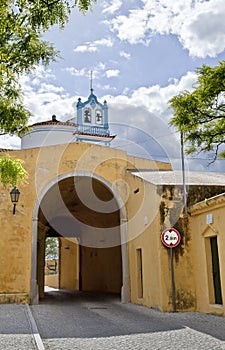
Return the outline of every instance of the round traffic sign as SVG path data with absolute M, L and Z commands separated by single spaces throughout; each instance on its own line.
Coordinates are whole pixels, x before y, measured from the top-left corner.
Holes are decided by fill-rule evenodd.
M 179 245 L 181 238 L 180 234 L 176 229 L 172 228 L 167 228 L 169 229 L 166 229 L 162 232 L 161 237 L 162 242 L 166 247 L 173 248 Z

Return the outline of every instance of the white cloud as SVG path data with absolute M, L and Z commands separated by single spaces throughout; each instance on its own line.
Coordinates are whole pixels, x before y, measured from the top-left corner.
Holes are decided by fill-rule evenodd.
M 51 79 L 54 80 L 55 78 L 55 76 L 50 68 L 45 68 L 44 66 L 40 65 L 39 65 L 35 67 L 35 69 L 34 73 L 33 73 L 35 77 L 41 80 Z
M 130 59 L 131 58 L 131 54 L 127 52 L 123 51 L 120 51 L 119 55 L 121 56 L 119 57 L 124 57 L 126 59 Z
M 104 38 L 91 42 L 86 42 L 85 44 L 77 46 L 74 50 L 74 52 L 84 53 L 87 52 L 97 52 L 99 47 L 111 47 L 113 46 L 113 42 L 111 38 Z
M 95 46 L 113 47 L 111 46 L 113 46 L 113 42 L 111 38 L 102 38 L 102 39 L 94 41 L 94 42 L 91 43 Z
M 92 43 L 88 43 L 85 45 L 81 45 L 77 46 L 74 50 L 74 52 L 84 53 L 85 52 L 96 52 L 97 50 L 98 49 L 90 44 Z
M 196 81 L 197 76 L 196 73 L 190 72 L 186 72 L 188 73 L 179 80 L 175 80 L 171 83 L 164 87 L 160 87 L 159 85 L 155 85 L 148 87 L 141 87 L 133 91 L 133 93 L 129 96 L 121 95 L 113 97 L 108 95 L 103 98 L 112 103 L 127 105 L 131 105 L 135 107 L 143 107 L 147 109 L 150 113 L 154 113 L 158 117 L 167 117 L 167 121 L 171 117 L 171 113 L 168 102 L 172 97 L 176 95 L 180 92 L 184 90 L 192 91 L 193 85 Z
M 0 136 L 0 148 L 11 149 L 20 149 L 21 141 L 19 137 L 15 136 L 3 135 L 5 136 Z
M 106 66 L 105 63 L 101 62 L 97 62 L 99 63 L 93 67 L 95 68 L 88 68 L 77 69 L 74 67 L 69 67 L 65 68 L 65 71 L 69 72 L 71 75 L 81 77 L 87 77 L 89 80 L 90 78 L 90 74 L 91 70 L 93 74 L 92 76 L 94 80 L 97 79 L 98 79 L 104 75 L 106 70 Z
M 187 0 L 183 1 L 165 0 L 142 0 L 144 7 L 134 10 L 130 10 L 128 15 L 119 15 L 110 22 L 111 30 L 117 33 L 118 38 L 133 44 L 141 43 L 147 45 L 149 44 L 151 35 L 157 34 L 165 35 L 172 34 L 177 36 L 184 48 L 188 50 L 191 56 L 202 57 L 210 56 L 214 57 L 225 49 L 225 11 L 224 0 Z
M 57 93 L 61 93 L 65 91 L 63 87 L 59 87 L 52 84 L 50 84 L 42 83 L 38 91 L 40 93 L 50 92 Z
M 106 66 L 105 63 L 101 62 L 99 62 L 98 65 L 97 65 L 95 70 L 94 71 L 94 75 L 96 73 L 97 75 L 97 72 L 102 71 L 100 72 L 104 71 Z
M 64 69 L 72 75 L 75 76 L 86 76 L 87 74 L 87 70 L 84 68 L 80 69 L 80 70 L 73 67 L 68 67 Z
M 114 127 L 120 129 L 120 124 L 123 131 L 124 135 L 119 134 L 114 143 L 117 148 L 125 149 L 129 152 L 135 152 L 135 145 L 139 145 L 135 154 L 146 158 L 146 154 L 154 159 L 165 161 L 169 160 L 172 164 L 173 168 L 179 169 L 181 165 L 180 156 L 180 151 L 179 136 L 173 128 L 169 127 L 168 123 L 172 116 L 172 111 L 169 107 L 168 101 L 174 96 L 185 90 L 192 91 L 193 85 L 196 81 L 197 76 L 194 72 L 189 72 L 179 80 L 174 80 L 165 87 L 161 87 L 157 85 L 146 87 L 141 87 L 137 89 L 129 96 L 122 95 L 116 96 L 102 96 L 107 100 L 109 107 L 109 113 L 110 121 Z M 126 138 L 126 130 L 131 128 L 135 129 L 132 137 Z M 159 149 L 163 150 L 169 159 L 162 158 L 162 159 L 155 157 L 161 155 Z M 193 170 L 199 161 L 191 162 Z M 136 137 L 139 134 L 141 135 L 138 140 Z M 152 147 L 151 140 L 154 140 Z M 160 147 L 155 147 L 157 143 Z
M 110 24 L 112 32 L 117 32 L 117 35 L 120 40 L 124 40 L 127 41 L 132 44 L 142 43 L 145 44 L 149 42 L 149 38 L 147 38 L 148 29 L 146 25 L 148 17 L 147 13 L 141 9 L 136 9 L 138 10 L 130 10 L 129 15 L 130 16 L 121 15 L 113 19 Z
M 67 95 L 62 95 L 59 93 L 50 92 L 40 93 L 33 91 L 33 93 L 25 96 L 25 99 L 24 99 L 26 107 L 33 113 L 33 117 L 30 120 L 30 124 L 37 122 L 49 120 L 54 113 L 58 118 L 58 119 L 63 120 L 68 119 L 74 117 L 75 112 L 73 106 L 73 102 L 75 102 L 75 98 L 73 96 L 72 98 Z
M 95 87 L 99 89 L 100 90 L 106 91 L 108 90 L 112 91 L 112 90 L 116 91 L 116 87 L 114 86 L 112 86 L 108 84 L 103 85 L 99 84 L 95 84 Z
M 33 115 L 30 119 L 29 124 L 32 124 L 36 122 L 45 121 L 51 119 L 51 117 L 54 113 L 60 120 L 65 120 L 71 118 L 75 116 L 75 111 L 72 103 L 76 101 L 74 97 L 71 98 L 65 91 L 63 87 L 58 86 L 44 82 L 40 82 L 39 85 L 33 84 L 32 76 L 29 76 L 28 79 L 24 78 L 21 84 L 24 92 L 24 103 L 26 108 L 30 110 Z
M 193 85 L 196 80 L 196 74 L 192 72 L 189 72 L 179 80 L 171 80 L 171 83 L 164 87 L 157 85 L 146 87 L 141 87 L 133 91 L 130 96 L 122 95 L 114 96 L 106 95 L 102 97 L 102 101 L 106 99 L 109 104 L 118 104 L 130 106 L 134 108 L 142 108 L 155 115 L 164 119 L 167 123 L 171 115 L 171 111 L 169 109 L 168 100 L 179 93 L 180 91 L 187 90 L 191 91 Z M 34 115 L 30 123 L 51 119 L 52 114 L 56 114 L 59 119 L 63 120 L 68 119 L 76 114 L 73 104 L 77 102 L 78 96 L 72 97 L 62 93 L 64 92 L 62 88 L 49 84 L 40 84 L 40 88 L 34 87 L 32 89 L 32 81 L 27 92 L 25 90 L 25 101 L 26 107 L 30 109 Z M 136 123 L 137 118 L 136 118 L 135 113 L 132 115 L 124 115 L 124 122 L 129 123 L 133 121 Z M 119 70 L 107 70 L 105 75 L 109 78 L 119 76 Z M 95 72 L 94 70 L 94 77 L 104 71 L 104 64 L 100 63 Z M 105 86 L 106 91 L 110 86 Z M 114 122 L 114 117 L 110 120 Z M 90 72 L 86 71 L 87 75 Z
M 211 56 L 209 57 L 214 57 L 218 54 L 224 51 L 225 47 L 225 7 L 223 1 L 223 6 L 220 6 L 219 1 L 216 6 L 201 12 L 199 11 L 190 19 L 184 24 L 181 30 L 180 36 L 180 40 L 183 46 L 189 50 L 191 56 L 202 57 Z
M 100 101 L 107 100 L 109 107 L 109 120 L 112 124 L 112 127 L 117 127 L 120 132 L 112 146 L 118 148 L 125 149 L 132 154 L 139 156 L 155 158 L 159 160 L 166 161 L 170 160 L 174 168 L 180 168 L 180 163 L 179 141 L 174 130 L 168 127 L 168 122 L 172 114 L 167 101 L 172 97 L 185 89 L 191 91 L 196 80 L 196 73 L 189 72 L 179 80 L 171 79 L 167 86 L 163 87 L 157 85 L 146 87 L 141 87 L 133 91 L 130 96 L 120 95 L 115 97 L 108 95 L 101 97 Z M 32 86 L 32 79 L 24 79 L 25 84 L 27 85 L 29 80 L 29 88 L 26 86 L 25 97 L 25 104 L 31 111 L 34 115 L 30 120 L 30 124 L 50 119 L 54 113 L 59 120 L 67 120 L 76 116 L 76 104 L 78 96 L 71 97 L 62 93 L 61 89 L 51 87 L 51 91 L 38 90 L 36 86 Z M 5 136 L 0 138 L 0 147 L 7 148 L 20 148 L 20 138 Z M 192 168 L 196 170 L 196 166 L 201 166 L 201 170 L 207 170 L 206 165 L 207 161 L 202 165 L 197 161 L 192 160 L 190 163 Z M 220 162 L 217 166 L 217 171 L 223 171 Z M 164 157 L 162 154 L 162 150 L 164 150 Z M 168 155 L 166 160 L 165 155 Z
M 113 70 L 112 68 L 111 70 L 107 70 L 105 73 L 105 74 L 107 78 L 116 77 L 119 75 L 120 71 L 117 69 Z
M 109 14 L 113 14 L 121 8 L 122 4 L 122 0 L 111 0 L 109 1 L 104 1 L 103 4 L 103 11 L 101 12 Z
M 40 65 L 41 66 L 36 66 L 32 74 L 28 75 L 24 74 L 19 77 L 19 83 L 23 86 L 23 90 L 25 93 L 29 93 L 33 88 L 33 86 L 40 86 L 43 81 L 45 85 L 47 80 L 48 82 L 49 80 L 53 81 L 57 79 L 56 78 L 51 69 L 47 69 L 44 67 Z M 52 85 L 52 88 L 55 89 L 55 87 L 56 86 Z

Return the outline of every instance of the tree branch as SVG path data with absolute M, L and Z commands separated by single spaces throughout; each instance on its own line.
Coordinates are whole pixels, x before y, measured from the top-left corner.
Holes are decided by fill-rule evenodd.
M 217 144 L 216 147 L 215 153 L 212 161 L 208 163 L 208 166 L 212 164 L 216 161 L 218 155 L 219 147 L 224 143 L 225 143 L 225 142 L 220 142 L 220 143 Z

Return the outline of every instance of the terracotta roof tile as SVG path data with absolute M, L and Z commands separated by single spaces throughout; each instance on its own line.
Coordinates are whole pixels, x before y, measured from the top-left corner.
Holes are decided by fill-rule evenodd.
M 14 151 L 16 149 L 8 149 L 0 148 L 0 152 L 2 153 L 6 153 L 10 151 Z
M 30 125 L 30 127 L 38 126 L 47 125 L 54 125 L 52 126 L 57 125 L 76 126 L 76 124 L 74 123 L 67 122 L 63 122 L 56 120 L 53 121 L 51 120 L 48 121 L 38 122 L 34 124 Z

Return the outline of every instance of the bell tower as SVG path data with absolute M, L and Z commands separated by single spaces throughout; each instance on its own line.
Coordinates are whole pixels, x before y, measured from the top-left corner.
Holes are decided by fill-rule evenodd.
M 90 94 L 87 100 L 84 102 L 81 101 L 81 98 L 79 98 L 76 106 L 77 108 L 77 130 L 75 134 L 78 141 L 100 142 L 106 144 L 107 144 L 115 138 L 115 136 L 110 135 L 109 127 L 108 122 L 108 106 L 105 100 L 103 104 L 99 102 L 97 98 L 93 92 L 94 90 L 92 84 L 92 73 L 91 71 L 90 88 Z

